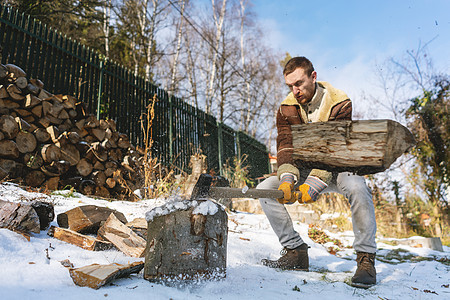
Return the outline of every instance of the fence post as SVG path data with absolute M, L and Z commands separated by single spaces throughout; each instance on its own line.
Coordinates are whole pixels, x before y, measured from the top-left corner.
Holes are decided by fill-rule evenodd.
M 218 132 L 218 153 L 219 171 L 220 175 L 223 176 L 223 163 L 222 159 L 223 155 L 223 139 L 222 124 L 221 122 L 217 122 Z
M 97 102 L 97 119 L 100 120 L 101 115 L 100 117 L 101 100 L 103 89 L 104 68 L 104 63 L 106 59 L 107 58 L 100 60 L 100 71 L 99 84 Z
M 168 98 L 169 102 L 169 154 L 170 162 L 172 165 L 173 161 L 173 104 L 172 97 L 170 94 Z
M 239 161 L 241 158 L 241 151 L 240 140 L 239 135 L 240 137 L 240 131 L 236 132 L 235 131 L 236 137 L 236 141 L 237 157 Z

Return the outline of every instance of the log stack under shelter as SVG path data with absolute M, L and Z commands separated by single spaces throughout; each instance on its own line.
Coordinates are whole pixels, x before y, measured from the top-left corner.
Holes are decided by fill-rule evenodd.
M 140 186 L 142 181 L 141 170 L 143 150 L 132 146 L 128 136 L 117 131 L 114 120 L 98 120 L 95 116 L 88 113 L 85 104 L 71 95 L 53 94 L 44 89 L 44 83 L 38 79 L 28 79 L 27 75 L 20 67 L 10 64 L 0 65 L 0 180 L 4 179 L 19 182 L 32 187 L 44 187 L 51 190 L 72 187 L 83 194 L 126 199 L 134 196 L 131 192 Z

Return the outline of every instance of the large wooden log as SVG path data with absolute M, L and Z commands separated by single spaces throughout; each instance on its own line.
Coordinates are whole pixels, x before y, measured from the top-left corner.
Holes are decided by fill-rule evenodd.
M 69 269 L 70 275 L 76 285 L 81 286 L 87 286 L 94 289 L 97 289 L 106 284 L 109 283 L 115 279 L 129 276 L 131 274 L 140 272 L 144 266 L 144 262 L 134 262 L 134 263 L 123 265 L 115 263 L 107 265 L 94 264 L 78 268 L 73 268 Z
M 0 143 L 0 157 L 17 159 L 18 158 L 20 153 L 17 144 L 12 140 L 1 140 Z
M 221 206 L 209 200 L 195 201 L 186 200 L 182 202 L 170 203 L 147 212 L 146 217 L 148 222 L 147 233 L 147 246 L 145 253 L 144 278 L 151 281 L 175 278 L 184 280 L 221 278 L 225 277 L 226 271 L 227 231 L 227 214 Z
M 375 173 L 384 171 L 401 155 L 415 145 L 415 139 L 408 129 L 393 120 L 362 120 L 360 121 L 336 121 L 311 123 L 292 126 L 293 144 L 293 157 L 297 163 L 306 168 L 315 168 L 338 172 L 348 171 L 362 175 Z
M 7 115 L 2 115 L 0 118 L 0 131 L 2 131 L 7 139 L 11 139 L 15 138 L 19 131 L 19 126 L 13 116 Z
M 120 250 L 125 254 L 132 257 L 143 257 L 146 245 L 146 241 L 135 233 L 122 222 L 113 214 L 111 214 L 103 225 L 98 231 L 98 235 L 102 238 L 110 242 L 116 246 Z
M 24 179 L 27 186 L 36 187 L 40 187 L 45 180 L 46 178 L 43 172 L 39 170 L 34 170 L 30 172 L 29 172 L 26 174 Z
M 35 150 L 37 145 L 37 141 L 35 137 L 32 133 L 22 131 L 17 134 L 16 138 L 15 138 L 18 149 L 20 153 L 26 153 L 31 152 Z
M 122 223 L 127 223 L 126 217 L 122 213 L 115 210 L 109 208 L 92 205 L 83 205 L 85 206 L 80 206 L 60 214 L 58 214 L 57 218 L 57 222 L 60 227 L 67 228 L 77 232 L 84 233 L 96 233 L 102 224 L 107 220 L 112 212 Z
M 23 176 L 23 175 L 25 171 L 25 166 L 21 163 L 18 162 L 14 160 L 6 159 L 1 159 L 0 157 L 0 168 L 1 168 L 8 173 L 9 178 L 17 178 Z

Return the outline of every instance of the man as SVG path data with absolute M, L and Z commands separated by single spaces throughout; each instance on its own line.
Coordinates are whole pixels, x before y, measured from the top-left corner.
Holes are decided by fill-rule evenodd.
M 277 140 L 277 156 L 278 168 L 277 175 L 268 178 L 258 185 L 258 189 L 272 189 L 277 188 L 284 192 L 284 198 L 280 199 L 261 198 L 260 203 L 272 227 L 284 249 L 281 257 L 277 260 L 262 260 L 263 264 L 271 267 L 289 270 L 303 270 L 307 271 L 309 267 L 308 246 L 294 229 L 292 221 L 284 205 L 296 203 L 310 203 L 316 201 L 319 193 L 336 192 L 343 194 L 348 200 L 351 206 L 353 229 L 355 238 L 353 246 L 357 254 L 357 269 L 352 279 L 353 286 L 366 288 L 376 284 L 376 271 L 374 266 L 376 247 L 375 239 L 376 229 L 376 223 L 371 192 L 365 182 L 364 178 L 347 172 L 335 173 L 317 169 L 306 169 L 294 161 L 292 155 L 293 151 L 291 125 L 313 122 L 322 122 L 334 120 L 351 120 L 352 104 L 345 93 L 333 87 L 328 83 L 316 81 L 317 75 L 311 62 L 306 57 L 293 57 L 286 65 L 283 72 L 285 81 L 291 92 L 281 104 L 278 110 L 276 121 L 278 133 Z

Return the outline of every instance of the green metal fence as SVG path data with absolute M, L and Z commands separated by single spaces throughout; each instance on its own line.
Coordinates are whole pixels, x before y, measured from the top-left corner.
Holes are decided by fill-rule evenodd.
M 100 118 L 110 118 L 116 121 L 118 130 L 129 135 L 132 142 L 138 145 L 143 145 L 143 134 L 140 121 L 141 116 L 145 114 L 150 100 L 156 95 L 158 100 L 155 106 L 155 118 L 153 122 L 153 141 L 152 152 L 164 165 L 171 165 L 188 172 L 190 155 L 200 152 L 206 155 L 209 169 L 217 173 L 222 173 L 223 164 L 232 157 L 246 154 L 251 177 L 255 178 L 269 172 L 268 152 L 265 146 L 253 138 L 242 132 L 238 132 L 219 122 L 215 118 L 175 97 L 169 96 L 167 92 L 157 87 L 131 71 L 73 40 L 64 36 L 39 22 L 9 7 L 0 6 L 0 32 L 1 64 L 12 63 L 26 70 L 28 78 L 41 78 L 45 84 L 45 89 L 53 93 L 73 95 L 87 105 L 88 111 Z

